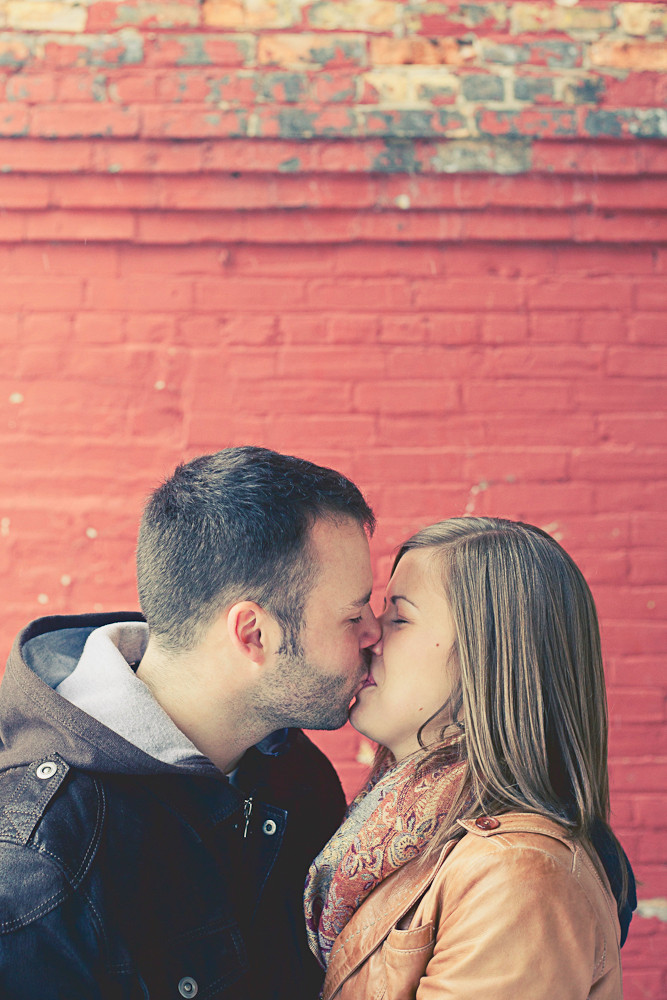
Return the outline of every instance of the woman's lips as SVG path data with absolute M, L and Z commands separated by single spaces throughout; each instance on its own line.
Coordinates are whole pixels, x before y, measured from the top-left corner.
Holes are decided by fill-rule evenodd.
M 353 698 L 357 698 L 362 690 L 368 687 L 372 686 L 376 686 L 375 682 L 369 673 L 357 687 L 354 692 Z

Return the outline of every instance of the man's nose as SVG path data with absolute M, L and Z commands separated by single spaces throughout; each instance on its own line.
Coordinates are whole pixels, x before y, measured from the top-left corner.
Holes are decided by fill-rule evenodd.
M 381 640 L 382 633 L 381 624 L 375 616 L 370 608 L 368 608 L 367 617 L 364 630 L 360 644 L 362 648 L 375 647 Z

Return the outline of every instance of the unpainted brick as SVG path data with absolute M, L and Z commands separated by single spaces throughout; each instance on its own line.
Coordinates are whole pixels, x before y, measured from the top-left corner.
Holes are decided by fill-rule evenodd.
M 10 0 L 4 5 L 7 27 L 21 31 L 50 31 L 73 32 L 77 33 L 85 31 L 87 14 L 85 6 L 69 2 L 58 2 L 58 0 L 43 0 L 43 2 L 34 2 L 34 0 Z
M 589 52 L 589 58 L 592 66 L 616 69 L 636 70 L 641 72 L 653 70 L 663 72 L 667 69 L 667 48 L 663 41 L 646 41 L 640 42 L 609 39 L 605 39 L 591 45 Z
M 203 0 L 203 19 L 205 25 L 215 28 L 248 30 L 285 28 L 293 26 L 299 21 L 301 16 L 299 5 L 290 0 L 263 0 L 259 3 L 248 3 L 243 0 Z
M 658 35 L 664 37 L 667 32 L 667 12 L 662 4 L 634 2 L 632 3 L 620 3 L 615 5 L 615 14 L 620 28 L 625 34 L 633 36 L 643 36 Z

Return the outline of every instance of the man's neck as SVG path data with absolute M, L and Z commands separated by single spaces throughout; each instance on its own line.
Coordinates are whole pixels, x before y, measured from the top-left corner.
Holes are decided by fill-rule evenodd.
M 225 670 L 225 665 L 214 661 L 205 647 L 174 655 L 165 653 L 150 639 L 146 651 L 137 668 L 136 675 L 148 688 L 159 705 L 201 753 L 205 755 L 222 773 L 228 773 L 234 769 L 247 749 L 268 735 L 267 727 L 260 724 L 249 709 L 243 691 L 233 684 L 233 670 Z

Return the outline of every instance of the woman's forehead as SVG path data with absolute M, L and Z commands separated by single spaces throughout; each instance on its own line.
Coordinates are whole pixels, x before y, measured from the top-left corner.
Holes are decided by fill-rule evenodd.
M 437 562 L 434 557 L 438 551 L 433 547 L 408 550 L 400 560 L 387 586 L 386 595 L 388 599 L 400 592 L 412 600 L 411 594 L 428 592 L 443 595 L 443 590 Z

